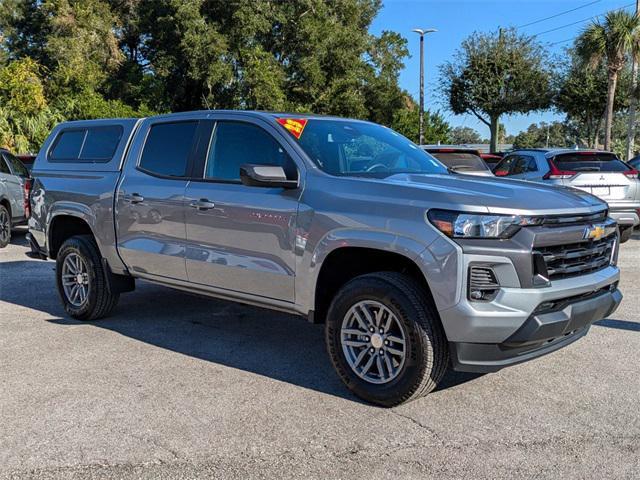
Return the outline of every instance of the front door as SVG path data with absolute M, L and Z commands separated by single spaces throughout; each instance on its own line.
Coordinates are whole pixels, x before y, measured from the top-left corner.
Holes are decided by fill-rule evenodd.
M 240 182 L 239 170 L 242 164 L 282 165 L 290 178 L 297 178 L 299 172 L 286 147 L 273 137 L 268 125 L 261 125 L 248 121 L 210 121 L 210 139 L 207 150 L 201 155 L 205 159 L 201 181 L 191 180 L 186 191 L 186 227 L 187 245 L 186 262 L 189 281 L 197 284 L 292 302 L 294 298 L 295 259 L 294 255 L 296 217 L 301 189 L 270 188 L 246 186 Z
M 170 279 L 186 280 L 185 253 L 185 191 L 188 183 L 189 161 L 196 137 L 199 121 L 182 121 L 178 122 L 146 124 L 141 128 L 148 130 L 139 162 L 128 166 L 118 189 L 116 214 L 118 250 L 122 258 L 132 272 L 145 275 Z

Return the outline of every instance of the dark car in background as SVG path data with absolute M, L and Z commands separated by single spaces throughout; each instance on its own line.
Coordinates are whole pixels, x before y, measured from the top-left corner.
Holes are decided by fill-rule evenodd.
M 478 150 L 470 147 L 454 145 L 421 145 L 420 148 L 432 155 L 452 171 L 456 173 L 460 173 L 483 176 L 493 176 L 491 170 L 482 159 Z
M 22 162 L 22 163 L 27 169 L 29 172 L 31 171 L 36 158 L 36 154 L 28 153 L 30 154 L 19 154 L 15 156 Z
M 502 160 L 503 156 L 502 154 L 496 153 L 480 153 L 480 156 L 491 170 Z

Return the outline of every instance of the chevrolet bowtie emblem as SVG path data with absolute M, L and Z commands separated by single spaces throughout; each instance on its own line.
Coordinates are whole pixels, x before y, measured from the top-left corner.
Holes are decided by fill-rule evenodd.
M 599 240 L 605 236 L 606 231 L 604 225 L 594 225 L 585 227 L 583 238 L 593 240 Z

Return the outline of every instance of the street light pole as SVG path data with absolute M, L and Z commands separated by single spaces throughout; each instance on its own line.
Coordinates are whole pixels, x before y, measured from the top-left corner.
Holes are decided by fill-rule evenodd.
M 436 32 L 436 29 L 414 29 L 413 32 L 420 34 L 420 75 L 419 120 L 419 143 L 420 145 L 424 144 L 424 35 L 430 33 Z

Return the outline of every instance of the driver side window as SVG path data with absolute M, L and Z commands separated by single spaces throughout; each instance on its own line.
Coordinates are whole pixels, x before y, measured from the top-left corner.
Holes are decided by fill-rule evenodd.
M 283 167 L 289 179 L 297 179 L 297 170 L 295 164 L 284 149 L 268 132 L 257 126 L 249 123 L 229 121 L 221 121 L 216 124 L 212 136 L 206 163 L 205 178 L 213 180 L 240 181 L 240 166 L 244 164 L 275 165 Z

